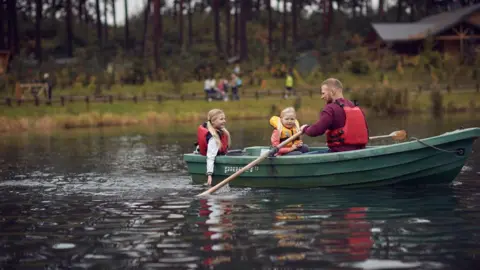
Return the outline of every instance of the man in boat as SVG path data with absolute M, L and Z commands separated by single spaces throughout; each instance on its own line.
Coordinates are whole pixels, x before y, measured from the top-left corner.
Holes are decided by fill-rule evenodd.
M 321 88 L 321 98 L 327 103 L 320 114 L 320 118 L 314 125 L 302 125 L 301 130 L 307 135 L 313 137 L 319 136 L 326 134 L 328 148 L 328 152 L 341 152 L 361 149 L 365 148 L 369 138 L 368 127 L 364 114 L 358 106 L 352 102 L 344 98 L 343 93 L 343 84 L 337 79 L 333 78 L 329 78 L 322 83 Z M 325 153 L 327 151 L 313 151 L 305 154 Z

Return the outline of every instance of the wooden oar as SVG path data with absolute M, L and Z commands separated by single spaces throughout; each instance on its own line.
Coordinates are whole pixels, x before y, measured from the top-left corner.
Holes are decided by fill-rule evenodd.
M 375 136 L 368 138 L 371 140 L 383 138 L 391 138 L 398 141 L 403 140 L 405 139 L 407 135 L 405 130 L 398 130 L 393 132 L 388 135 Z
M 214 192 L 247 170 L 258 164 L 272 154 L 276 152 L 276 151 L 297 138 L 303 133 L 300 131 L 281 143 L 275 147 L 266 152 L 261 155 L 255 160 L 250 163 L 243 168 L 233 174 L 216 185 L 206 191 L 202 193 L 197 195 L 198 196 L 202 196 L 207 195 Z

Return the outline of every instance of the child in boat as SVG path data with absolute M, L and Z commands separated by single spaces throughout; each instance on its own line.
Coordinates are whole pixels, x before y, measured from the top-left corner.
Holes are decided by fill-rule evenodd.
M 270 118 L 270 124 L 274 129 L 271 136 L 271 144 L 274 148 L 282 142 L 295 134 L 300 131 L 300 125 L 296 117 L 296 113 L 294 107 L 287 107 L 281 112 L 280 117 L 274 116 Z M 287 155 L 296 155 L 308 152 L 309 151 L 308 146 L 304 144 L 300 137 L 293 141 L 289 143 L 277 151 L 276 156 Z
M 231 142 L 230 138 L 230 134 L 225 127 L 226 121 L 225 115 L 223 111 L 219 109 L 213 109 L 208 112 L 207 121 L 198 127 L 197 132 L 197 149 L 200 154 L 207 157 L 206 165 L 207 177 L 207 183 L 211 186 L 215 159 L 217 155 L 226 155 Z

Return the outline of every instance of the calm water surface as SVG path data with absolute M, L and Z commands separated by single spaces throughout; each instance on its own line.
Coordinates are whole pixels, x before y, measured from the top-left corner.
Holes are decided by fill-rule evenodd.
M 171 127 L 167 129 L 127 128 L 62 131 L 51 134 L 26 134 L 0 137 L 0 269 L 124 269 L 128 268 L 201 269 L 477 269 L 480 263 L 480 141 L 475 144 L 473 154 L 456 180 L 448 187 L 412 188 L 282 190 L 264 189 L 224 188 L 211 197 L 200 199 L 193 197 L 207 187 L 191 184 L 181 154 L 192 151 L 196 128 L 193 124 Z M 410 136 L 421 138 L 463 127 L 480 126 L 480 120 L 473 115 L 457 115 L 434 120 L 424 116 L 389 119 L 369 119 L 372 135 L 387 134 L 397 129 L 406 129 Z M 229 128 L 234 138 L 234 148 L 267 144 L 270 132 L 267 121 L 230 122 Z M 323 145 L 324 139 L 305 138 L 308 145 Z

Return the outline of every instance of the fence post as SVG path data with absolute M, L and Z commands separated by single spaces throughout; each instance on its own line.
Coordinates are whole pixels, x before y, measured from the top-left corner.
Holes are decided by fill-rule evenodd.
M 60 96 L 60 100 L 61 106 L 64 106 L 65 104 L 65 97 L 64 96 Z
M 114 103 L 113 102 L 113 96 L 111 95 L 109 95 L 108 98 L 110 104 Z
M 267 91 L 267 96 L 270 96 L 271 94 L 271 92 L 269 88 Z
M 38 98 L 39 97 L 35 96 L 34 101 L 35 106 L 39 106 L 39 102 L 40 103 Z
M 22 100 L 21 99 L 17 99 L 17 105 L 20 106 L 21 106 L 22 102 Z
M 313 96 L 313 91 L 311 90 L 309 90 L 309 95 L 311 99 Z
M 89 96 L 85 96 L 85 103 L 88 105 L 90 101 L 89 98 Z
M 162 99 L 162 96 L 161 95 L 157 95 L 156 99 L 158 103 L 161 103 Z
M 134 95 L 132 99 L 134 103 L 137 103 L 138 101 L 136 94 L 135 97 Z
M 73 97 L 70 95 L 69 98 L 70 103 L 73 103 L 74 101 Z
M 476 83 L 476 91 L 477 93 L 480 92 L 480 84 L 478 83 Z
M 12 99 L 7 97 L 5 100 L 7 106 L 10 107 L 12 106 L 11 100 Z
M 451 93 L 451 88 L 449 84 L 447 84 L 446 89 L 448 93 Z
M 185 98 L 184 94 L 181 94 L 180 98 L 183 103 L 185 99 Z
M 259 94 L 258 90 L 256 91 L 255 92 L 255 97 L 258 101 L 259 97 Z

